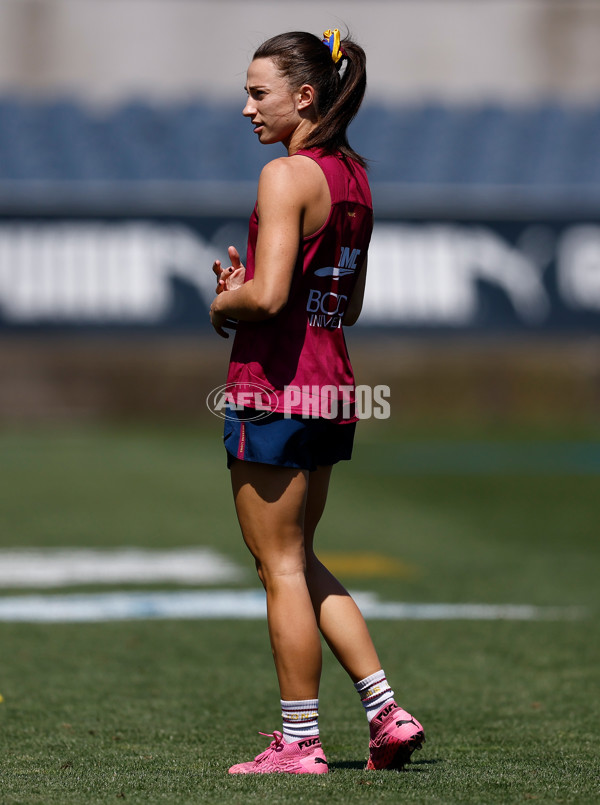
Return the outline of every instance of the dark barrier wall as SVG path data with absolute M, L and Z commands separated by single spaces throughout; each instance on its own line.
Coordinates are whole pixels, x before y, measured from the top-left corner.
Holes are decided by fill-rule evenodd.
M 490 218 L 447 214 L 428 217 L 378 217 L 370 252 L 370 272 L 363 315 L 358 326 L 415 332 L 600 333 L 600 216 L 567 217 Z M 247 221 L 245 217 L 183 215 L 169 218 L 157 215 L 89 216 L 74 210 L 70 214 L 0 218 L 0 329 L 6 333 L 83 329 L 97 331 L 200 331 L 209 327 L 207 309 L 214 290 L 213 259 L 226 259 L 226 246 L 233 242 L 244 253 Z M 321 314 L 337 312 L 344 303 L 332 297 Z

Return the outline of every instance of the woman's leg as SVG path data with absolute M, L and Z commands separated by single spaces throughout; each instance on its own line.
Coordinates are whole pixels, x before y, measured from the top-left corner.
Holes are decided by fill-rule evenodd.
M 401 768 L 408 762 L 413 751 L 421 746 L 425 739 L 422 725 L 407 712 L 398 706 L 383 672 L 364 619 L 350 595 L 314 555 L 313 546 L 314 533 L 323 512 L 327 496 L 331 467 L 321 467 L 310 475 L 305 514 L 305 539 L 307 559 L 307 580 L 319 627 L 334 654 L 351 677 L 359 694 L 369 722 L 370 735 L 368 769 Z
M 317 699 L 321 672 L 322 656 L 319 632 L 306 581 L 306 562 L 304 546 L 304 520 L 307 497 L 308 471 L 285 468 L 237 460 L 231 466 L 231 476 L 236 510 L 244 539 L 255 560 L 259 576 L 266 590 L 269 633 L 282 700 L 302 700 Z
M 318 559 L 313 550 L 314 533 L 325 507 L 332 467 L 324 466 L 309 474 L 304 520 L 304 540 L 306 556 L 306 578 L 318 626 L 333 653 L 355 683 L 378 671 L 381 665 L 363 616 L 349 593 Z
M 309 472 L 235 461 L 231 473 L 236 507 L 244 538 L 255 558 L 259 575 L 266 589 L 269 630 L 282 699 L 293 704 L 312 705 L 316 709 L 322 661 L 319 628 L 342 665 L 355 682 L 369 683 L 368 677 L 380 671 L 380 664 L 362 615 L 348 593 L 314 555 L 312 544 L 315 530 L 324 509 L 331 467 L 320 468 L 309 476 Z M 382 709 L 371 718 L 368 769 L 401 768 L 424 740 L 423 727 L 391 699 L 391 707 Z M 231 767 L 230 773 L 249 773 L 277 771 L 322 773 L 328 769 L 319 739 L 304 746 L 300 760 L 296 750 L 303 742 L 287 743 L 284 723 L 283 742 L 279 733 L 269 749 L 253 761 Z M 362 700 L 373 692 L 380 699 L 381 686 L 365 692 L 357 685 Z M 386 683 L 382 695 L 389 697 L 393 695 Z M 283 755 L 289 745 L 295 755 Z

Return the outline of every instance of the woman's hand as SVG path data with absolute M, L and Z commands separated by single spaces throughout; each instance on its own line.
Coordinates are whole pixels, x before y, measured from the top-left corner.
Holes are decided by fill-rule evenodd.
M 232 329 L 236 329 L 237 321 L 228 317 L 225 313 L 221 312 L 218 308 L 219 297 L 217 296 L 211 305 L 209 313 L 212 326 L 219 335 L 224 338 L 229 338 L 229 335 L 224 328 Z
M 228 252 L 232 265 L 223 270 L 220 260 L 216 260 L 213 265 L 213 271 L 217 277 L 217 282 L 216 293 L 219 294 L 226 290 L 229 291 L 238 289 L 244 284 L 245 272 L 245 268 L 241 262 L 239 254 L 235 247 L 230 246 Z
M 245 276 L 245 268 L 241 262 L 239 254 L 235 247 L 229 246 L 228 253 L 233 265 L 223 270 L 220 260 L 216 260 L 213 264 L 213 271 L 217 278 L 216 297 L 213 301 L 210 308 L 210 318 L 212 326 L 219 335 L 224 338 L 230 338 L 224 328 L 235 329 L 238 322 L 219 309 L 219 295 L 225 291 L 233 291 L 243 287 Z

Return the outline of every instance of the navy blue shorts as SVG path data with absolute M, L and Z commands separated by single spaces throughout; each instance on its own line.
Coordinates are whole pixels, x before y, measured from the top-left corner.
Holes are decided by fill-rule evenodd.
M 266 415 L 253 409 L 234 411 L 228 408 L 224 431 L 224 442 L 227 452 L 227 466 L 230 467 L 234 459 L 313 471 L 319 466 L 328 466 L 351 458 L 356 423 L 341 424 L 320 418 L 304 418 L 298 414 L 287 418 L 281 413 L 273 412 Z

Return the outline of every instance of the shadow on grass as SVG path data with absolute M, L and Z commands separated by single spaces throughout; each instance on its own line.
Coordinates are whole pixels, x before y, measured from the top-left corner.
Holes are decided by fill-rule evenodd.
M 414 773 L 427 771 L 419 767 L 439 764 L 445 761 L 441 758 L 433 758 L 431 759 L 415 760 L 405 766 L 402 772 L 412 772 Z M 329 770 L 357 770 L 366 771 L 366 761 L 342 761 L 340 762 L 329 762 Z M 392 772 L 397 770 L 388 770 Z

